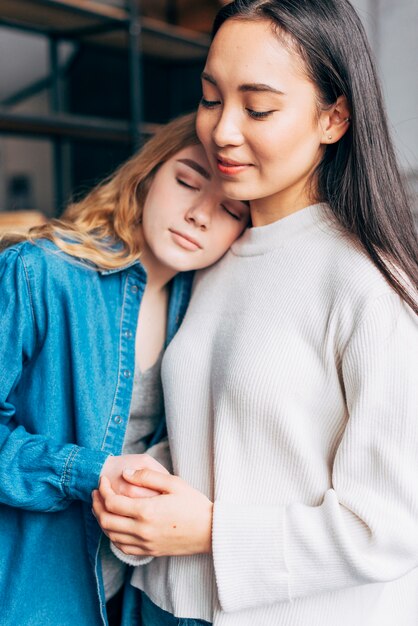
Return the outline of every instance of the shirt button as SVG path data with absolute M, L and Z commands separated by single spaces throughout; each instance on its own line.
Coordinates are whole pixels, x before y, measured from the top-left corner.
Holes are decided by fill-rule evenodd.
M 139 288 L 138 287 L 137 285 L 132 285 L 131 288 L 131 292 L 133 293 L 137 293 Z
M 117 415 L 113 418 L 115 423 L 120 424 L 122 421 L 122 417 L 119 415 Z
M 127 370 L 124 370 L 123 374 L 125 378 L 129 378 L 131 375 L 131 374 L 130 370 L 126 369 Z
M 132 339 L 132 332 L 130 330 L 126 330 L 124 334 L 126 338 L 130 339 L 131 337 Z

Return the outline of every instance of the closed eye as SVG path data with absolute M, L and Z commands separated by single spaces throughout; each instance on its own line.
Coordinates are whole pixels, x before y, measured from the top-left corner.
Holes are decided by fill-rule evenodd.
M 268 117 L 275 112 L 274 110 L 264 111 L 256 111 L 248 108 L 246 109 L 250 117 L 254 119 L 264 119 Z
M 230 210 L 226 205 L 222 204 L 221 203 L 221 207 L 233 218 L 239 221 L 241 220 L 241 216 Z
M 178 177 L 176 177 L 176 180 L 178 184 L 189 189 L 193 191 L 199 191 L 199 188 L 189 184 L 182 179 Z
M 221 103 L 219 102 L 221 101 L 212 100 L 208 100 L 203 97 L 202 97 L 200 101 L 200 103 L 203 107 L 208 108 L 213 108 Z

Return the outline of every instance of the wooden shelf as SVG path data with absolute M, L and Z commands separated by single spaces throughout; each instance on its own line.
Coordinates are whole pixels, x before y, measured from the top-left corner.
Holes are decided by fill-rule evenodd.
M 32 227 L 39 226 L 47 222 L 46 217 L 41 212 L 32 210 L 4 211 L 0 211 L 0 234 L 9 232 L 11 231 L 16 232 L 18 231 L 23 233 Z
M 6 134 L 45 137 L 60 137 L 81 140 L 109 141 L 128 144 L 132 141 L 132 129 L 128 122 L 93 117 L 59 113 L 44 115 L 26 115 L 14 113 L 0 108 L 0 132 Z M 160 125 L 143 122 L 140 131 L 143 136 L 148 136 L 153 134 Z
M 128 12 L 122 8 L 102 3 L 96 0 L 0 0 L 0 23 L 48 35 L 54 35 L 61 38 L 75 39 L 100 45 L 122 48 L 127 47 L 127 28 L 129 20 Z M 142 44 L 144 53 L 156 57 L 181 60 L 205 58 L 210 41 L 209 36 L 184 28 L 170 25 L 157 19 L 141 16 Z
M 155 124 L 142 123 L 142 54 L 165 61 L 170 71 L 173 64 L 178 68 L 185 62 L 193 61 L 193 69 L 204 62 L 210 42 L 209 35 L 186 28 L 175 26 L 149 15 L 137 15 L 137 4 L 122 3 L 118 6 L 96 0 L 0 0 L 0 25 L 48 37 L 50 77 L 26 88 L 22 95 L 26 97 L 46 87 L 50 89 L 50 113 L 45 115 L 31 114 L 20 114 L 12 111 L 13 102 L 0 108 L 0 134 L 43 138 L 51 140 L 53 148 L 55 206 L 62 207 L 68 194 L 65 169 L 68 165 L 65 155 L 66 148 L 61 139 L 72 142 L 75 150 L 77 141 L 113 143 L 128 146 L 127 152 L 132 152 L 140 145 L 142 137 L 152 135 L 159 126 Z M 62 105 L 63 81 L 60 76 L 58 43 L 67 40 L 87 45 L 103 46 L 126 51 L 126 62 L 129 67 L 129 83 L 130 121 L 61 113 Z M 156 5 L 147 5 L 155 9 Z
M 26 23 L 31 27 L 35 26 L 41 28 L 64 31 L 93 25 L 104 21 L 123 22 L 128 18 L 125 10 L 92 0 L 0 0 L 0 16 L 5 18 L 15 20 L 20 23 Z

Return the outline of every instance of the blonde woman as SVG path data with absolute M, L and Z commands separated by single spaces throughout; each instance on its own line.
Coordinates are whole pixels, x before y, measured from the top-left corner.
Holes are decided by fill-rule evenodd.
M 70 206 L 62 218 L 32 230 L 26 238 L 16 237 L 0 257 L 0 461 L 1 624 L 49 625 L 72 624 L 91 626 L 107 624 L 105 601 L 119 589 L 124 576 L 101 544 L 101 532 L 91 510 L 91 493 L 104 472 L 116 491 L 124 492 L 123 468 L 151 467 L 164 472 L 163 466 L 141 452 L 161 438 L 164 425 L 159 371 L 162 349 L 171 340 L 184 315 L 190 294 L 191 271 L 216 262 L 246 227 L 249 207 L 244 202 L 227 200 L 220 192 L 194 130 L 194 115 L 172 122 L 106 181 L 95 188 L 84 200 Z

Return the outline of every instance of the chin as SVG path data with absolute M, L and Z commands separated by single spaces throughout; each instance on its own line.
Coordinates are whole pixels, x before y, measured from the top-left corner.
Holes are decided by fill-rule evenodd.
M 196 263 L 191 259 L 183 258 L 185 259 L 173 258 L 168 259 L 166 258 L 160 258 L 160 262 L 167 268 L 172 271 L 177 273 L 180 272 L 184 272 L 196 269 Z
M 251 189 L 244 184 L 237 181 L 222 180 L 221 187 L 226 196 L 232 200 L 235 200 L 243 202 L 247 202 L 255 199 L 259 196 L 254 190 L 251 194 Z

